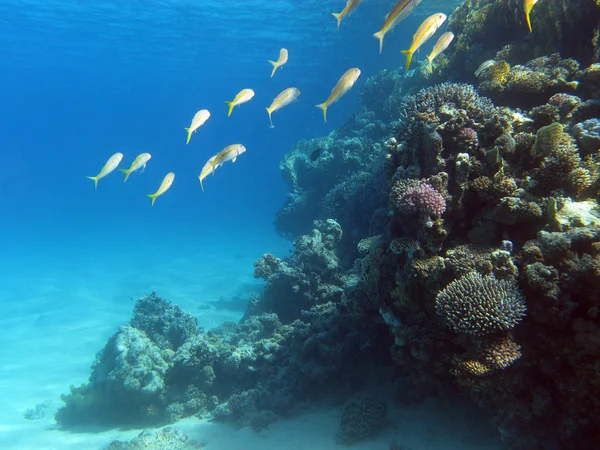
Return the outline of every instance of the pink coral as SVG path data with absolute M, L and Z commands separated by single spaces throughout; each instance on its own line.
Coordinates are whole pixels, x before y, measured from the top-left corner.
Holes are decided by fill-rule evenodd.
M 421 212 L 430 215 L 441 216 L 446 209 L 446 202 L 442 195 L 430 185 L 425 182 L 415 187 L 411 187 L 405 190 L 396 200 L 396 206 L 400 212 L 406 213 Z
M 468 127 L 462 127 L 458 132 L 455 139 L 461 150 L 468 151 L 473 151 L 478 147 L 479 143 L 477 131 L 472 128 Z

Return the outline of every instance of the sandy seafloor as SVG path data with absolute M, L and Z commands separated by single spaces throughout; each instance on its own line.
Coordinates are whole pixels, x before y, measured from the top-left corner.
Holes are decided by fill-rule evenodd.
M 47 258 L 37 258 L 23 252 L 5 256 L 0 267 L 0 400 L 0 450 L 77 450 L 100 449 L 114 439 L 127 440 L 138 434 L 140 430 L 74 433 L 57 429 L 52 415 L 61 404 L 59 397 L 70 385 L 85 382 L 96 354 L 118 327 L 130 319 L 135 299 L 154 290 L 163 297 L 198 317 L 201 326 L 208 328 L 216 326 L 225 320 L 240 320 L 248 295 L 260 291 L 262 284 L 253 278 L 253 262 L 268 250 L 281 257 L 288 253 L 289 243 L 268 236 L 248 244 L 247 248 L 240 248 L 240 242 L 217 241 L 213 248 L 195 248 L 191 245 L 166 244 L 147 250 L 99 246 L 95 249 L 57 247 L 54 251 L 45 251 Z M 495 432 L 480 419 L 481 414 L 473 408 L 463 407 L 448 399 L 436 399 L 417 405 L 399 407 L 390 411 L 391 425 L 375 439 L 355 444 L 350 447 L 336 445 L 334 438 L 339 423 L 340 409 L 316 410 L 290 420 L 282 420 L 260 433 L 190 417 L 174 425 L 211 450 L 258 449 L 297 450 L 324 450 L 342 448 L 386 450 L 394 437 L 411 450 L 494 450 L 504 448 Z M 25 410 L 43 402 L 50 402 L 47 415 L 36 421 L 23 418 Z

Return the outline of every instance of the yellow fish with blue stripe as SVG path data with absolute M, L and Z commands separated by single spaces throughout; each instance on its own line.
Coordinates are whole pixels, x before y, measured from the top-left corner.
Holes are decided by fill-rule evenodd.
M 362 0 L 347 0 L 347 2 L 343 10 L 339 13 L 332 13 L 332 15 L 336 18 L 337 22 L 337 24 L 338 30 L 343 19 L 345 17 L 355 10 L 360 4 Z
M 326 124 L 327 109 L 330 105 L 336 102 L 344 95 L 350 90 L 357 80 L 361 73 L 361 71 L 357 68 L 351 68 L 344 73 L 335 86 L 331 92 L 331 93 L 325 102 L 315 106 L 323 110 L 324 120 Z
M 175 175 L 172 171 L 165 176 L 158 189 L 154 194 L 150 194 L 146 195 L 152 200 L 152 206 L 154 205 L 156 198 L 160 196 L 170 189 L 173 183 Z
M 531 31 L 532 33 L 532 28 L 530 18 L 530 14 L 533 8 L 538 1 L 539 0 L 523 0 L 523 6 L 527 25 L 530 33 Z
M 144 170 L 148 161 L 151 159 L 151 154 L 147 153 L 142 153 L 135 158 L 129 169 L 118 169 L 125 174 L 124 182 L 126 182 L 130 174 L 135 171 L 140 169 Z
M 238 156 L 246 151 L 246 147 L 241 144 L 233 144 L 226 147 L 220 152 L 210 158 L 204 166 L 199 177 L 202 190 L 204 192 L 203 181 L 209 174 L 214 174 L 215 170 L 226 162 L 230 161 L 235 162 Z
M 247 102 L 254 97 L 255 93 L 252 89 L 242 89 L 236 96 L 232 102 L 226 101 L 225 103 L 229 106 L 228 117 L 230 116 L 232 112 L 234 107 Z
M 273 77 L 277 69 L 287 63 L 288 59 L 288 50 L 284 48 L 283 47 L 280 51 L 279 57 L 277 61 L 268 60 L 270 61 L 269 62 L 273 67 L 272 74 L 271 72 L 271 77 Z
M 186 144 L 188 144 L 191 138 L 192 134 L 199 128 L 209 119 L 210 115 L 210 111 L 204 109 L 197 112 L 194 116 L 191 123 L 190 127 L 184 129 L 187 133 L 187 139 Z
M 446 50 L 449 46 L 453 40 L 455 36 L 452 32 L 444 32 L 440 37 L 436 43 L 431 53 L 427 57 L 429 64 L 430 70 L 432 73 L 432 62 L 435 58 Z
M 447 17 L 444 13 L 437 13 L 428 17 L 419 27 L 414 35 L 410 48 L 406 50 L 400 51 L 407 56 L 406 67 L 406 71 L 409 70 L 413 54 L 426 42 L 430 39 L 445 21 Z
M 383 42 L 385 34 L 393 30 L 395 26 L 403 20 L 417 7 L 421 0 L 399 0 L 389 13 L 385 17 L 384 23 L 380 31 L 372 35 L 379 40 L 379 53 L 382 53 Z
M 294 101 L 298 98 L 300 94 L 300 89 L 293 87 L 291 87 L 284 90 L 275 98 L 270 106 L 266 108 L 269 116 L 271 127 L 273 127 L 272 118 L 272 113 L 288 105 Z
M 97 189 L 98 181 L 102 178 L 108 175 L 114 171 L 118 166 L 123 158 L 123 153 L 115 153 L 110 157 L 101 170 L 98 175 L 94 176 L 89 176 L 86 178 L 93 180 L 95 189 Z

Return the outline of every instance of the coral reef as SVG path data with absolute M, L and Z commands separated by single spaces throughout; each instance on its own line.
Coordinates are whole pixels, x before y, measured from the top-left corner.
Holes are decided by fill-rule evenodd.
M 72 388 L 56 418 L 63 427 L 92 423 L 112 425 L 164 424 L 194 413 L 262 430 L 279 417 L 297 412 L 307 403 L 333 397 L 339 405 L 354 395 L 366 368 L 378 364 L 393 371 L 400 391 L 397 401 L 413 401 L 438 393 L 468 396 L 491 419 L 503 441 L 513 450 L 594 449 L 600 440 L 600 252 L 600 67 L 599 63 L 600 4 L 593 0 L 556 0 L 537 3 L 532 16 L 533 34 L 525 26 L 520 1 L 473 0 L 463 2 L 449 19 L 449 28 L 458 36 L 445 54 L 437 58 L 433 73 L 388 70 L 366 80 L 360 94 L 363 107 L 342 127 L 328 136 L 298 143 L 280 164 L 281 172 L 291 192 L 276 219 L 277 232 L 294 239 L 294 253 L 283 259 L 267 253 L 255 263 L 255 276 L 265 280 L 264 291 L 252 299 L 243 319 L 205 332 L 197 328 L 196 320 L 154 294 L 138 301 L 131 324 L 121 327 L 97 356 L 88 384 Z M 342 414 L 338 441 L 349 444 L 375 434 L 385 422 L 386 403 L 369 397 L 352 400 Z

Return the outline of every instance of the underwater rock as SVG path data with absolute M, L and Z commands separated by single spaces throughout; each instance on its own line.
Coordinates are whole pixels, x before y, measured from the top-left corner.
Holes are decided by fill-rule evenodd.
M 206 447 L 202 444 L 194 441 L 181 431 L 170 427 L 166 427 L 157 432 L 147 430 L 142 432 L 136 437 L 129 441 L 112 441 L 104 450 L 163 450 L 167 449 L 172 450 L 196 450 Z
M 195 317 L 182 311 L 178 306 L 173 305 L 159 297 L 154 291 L 149 295 L 138 299 L 134 308 L 134 315 L 131 321 L 131 326 L 144 332 L 154 343 L 160 347 L 175 350 L 184 342 L 198 333 L 198 322 Z
M 262 298 L 262 311 L 276 314 L 283 323 L 289 323 L 298 318 L 303 310 L 322 303 L 333 302 L 339 302 L 343 297 L 343 281 L 340 275 L 340 261 L 336 254 L 336 249 L 342 238 L 342 231 L 340 225 L 332 219 L 324 221 L 315 221 L 315 227 L 311 234 L 298 237 L 294 244 L 294 252 L 291 258 L 285 260 L 281 260 L 268 254 L 259 259 L 255 264 L 255 276 L 266 280 L 265 292 Z
M 290 190 L 283 208 L 277 213 L 276 222 L 277 231 L 284 236 L 291 238 L 310 232 L 313 219 L 327 219 L 328 210 L 343 203 L 347 212 L 342 222 L 345 227 L 366 229 L 370 223 L 355 224 L 356 218 L 365 216 L 359 212 L 366 209 L 379 199 L 371 194 L 381 189 L 381 178 L 373 177 L 371 173 L 382 170 L 386 151 L 381 143 L 387 131 L 383 128 L 372 129 L 373 122 L 362 118 L 361 114 L 357 112 L 349 121 L 344 129 L 331 133 L 328 137 L 299 142 L 291 153 L 286 155 L 280 165 L 282 175 Z M 311 157 L 317 150 L 321 155 L 314 161 Z M 369 167 L 367 177 L 362 172 L 364 167 Z M 373 160 L 379 161 L 379 165 L 375 167 L 371 164 Z
M 589 119 L 584 122 L 576 124 L 573 128 L 573 135 L 577 140 L 580 147 L 586 155 L 600 151 L 600 119 Z
M 579 202 L 566 201 L 564 205 L 559 209 L 554 218 L 561 232 L 576 227 L 581 227 L 600 226 L 600 208 L 596 202 L 591 200 L 587 200 Z

